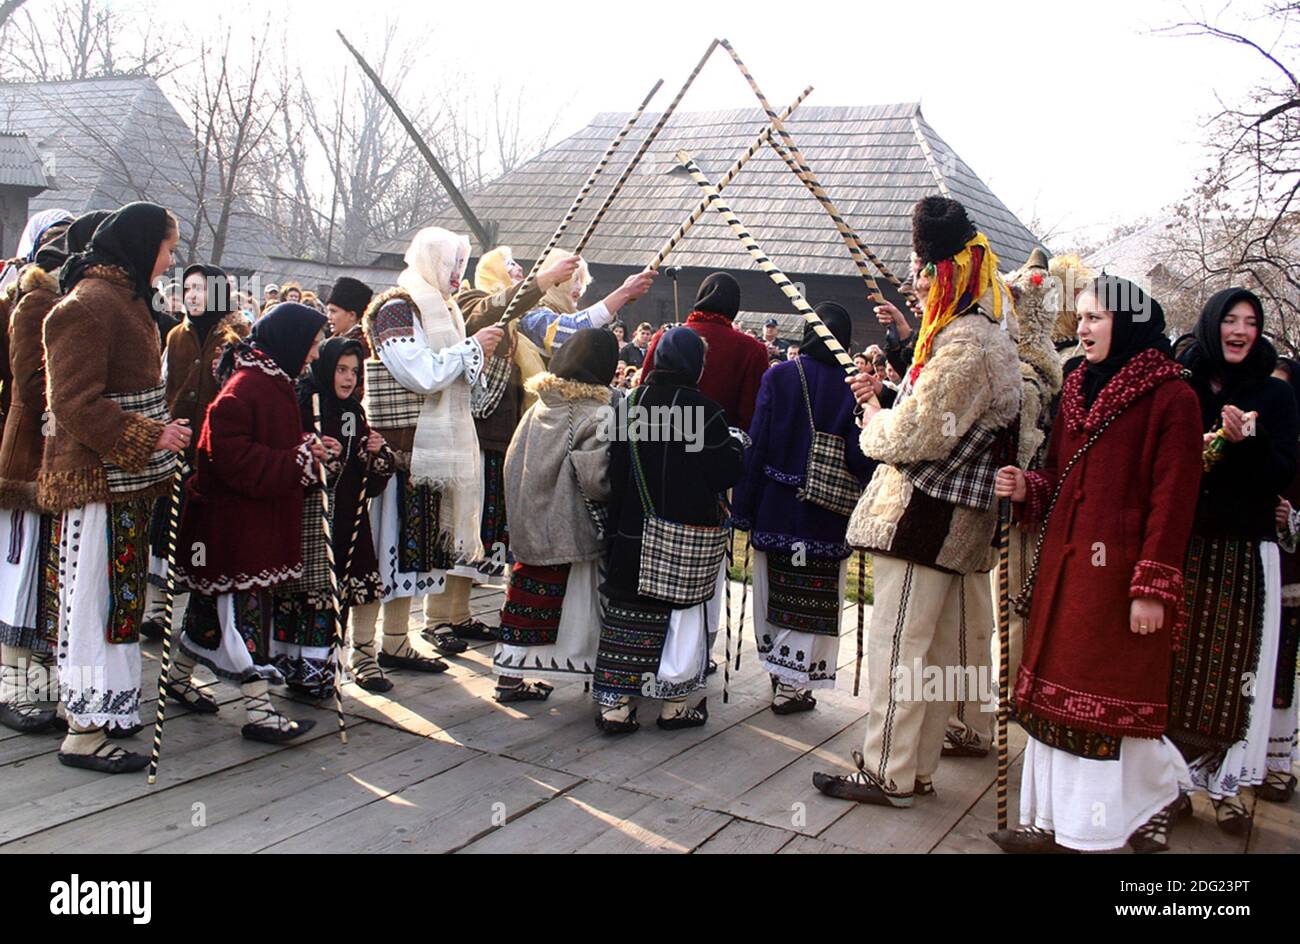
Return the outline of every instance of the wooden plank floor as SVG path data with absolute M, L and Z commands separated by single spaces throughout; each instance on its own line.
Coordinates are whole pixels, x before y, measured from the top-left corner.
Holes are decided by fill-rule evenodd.
M 743 640 L 740 670 L 731 672 L 728 701 L 722 701 L 723 673 L 712 676 L 708 690 L 710 721 L 704 728 L 668 733 L 655 728 L 651 706 L 642 711 L 642 731 L 612 739 L 595 730 L 591 698 L 578 684 L 559 685 L 548 702 L 502 706 L 492 701 L 491 643 L 477 643 L 440 676 L 394 675 L 395 690 L 382 696 L 345 688 L 348 745 L 340 745 L 332 710 L 278 698 L 290 715 L 317 719 L 317 728 L 289 747 L 253 744 L 238 737 L 242 717 L 236 688 L 211 682 L 223 710 L 215 717 L 176 715 L 167 721 L 160 781 L 149 788 L 143 775 L 106 778 L 58 765 L 56 736 L 28 737 L 0 729 L 0 851 L 33 852 L 686 852 L 715 853 L 997 852 L 985 835 L 994 825 L 995 758 L 943 760 L 935 778 L 937 794 L 904 811 L 862 806 L 824 798 L 811 785 L 814 770 L 850 769 L 849 751 L 861 745 L 866 699 L 852 695 L 856 610 L 845 611 L 838 687 L 818 694 L 819 707 L 812 713 L 779 718 L 768 710 L 769 689 L 749 639 Z M 1247 838 L 1230 838 L 1216 828 L 1207 801 L 1197 798 L 1197 818 L 1176 828 L 1170 843 L 1176 852 L 1300 852 L 1300 805 L 1257 804 L 1254 829 Z M 479 587 L 471 598 L 476 615 L 496 623 L 500 588 Z M 1023 735 L 1012 727 L 1011 811 L 1015 819 Z M 156 684 L 157 646 L 146 647 L 147 692 Z M 151 729 L 134 739 L 133 749 L 148 752 Z M 722 633 L 714 650 L 720 662 L 729 643 Z M 424 625 L 417 607 L 411 626 Z

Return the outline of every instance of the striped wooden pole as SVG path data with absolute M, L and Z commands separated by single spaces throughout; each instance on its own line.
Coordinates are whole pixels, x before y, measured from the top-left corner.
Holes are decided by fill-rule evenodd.
M 347 739 L 341 692 L 341 668 L 339 656 L 342 636 L 341 603 L 338 576 L 336 572 L 333 545 L 333 532 L 326 465 L 322 459 L 316 464 L 321 489 L 322 511 L 322 525 L 333 610 L 334 630 L 330 648 L 329 663 L 334 671 L 334 697 L 340 742 L 346 745 Z M 317 392 L 312 398 L 314 424 L 318 435 L 323 435 L 321 416 L 320 396 Z
M 677 159 L 700 188 L 709 204 L 721 215 L 759 267 L 787 297 L 844 370 L 848 376 L 855 376 L 858 371 L 851 357 L 789 279 L 770 259 L 719 193 L 699 169 L 687 151 L 679 150 L 676 154 Z
M 368 471 L 363 468 L 356 510 L 353 517 L 353 524 L 341 571 L 344 584 L 343 594 L 346 594 L 348 576 L 362 522 L 368 502 L 366 494 L 368 475 Z M 351 601 L 349 599 L 340 603 L 340 621 L 343 633 L 343 644 L 346 644 L 346 632 L 348 616 L 351 609 Z M 341 673 L 336 673 L 336 688 L 341 684 L 339 680 Z
M 1010 701 L 1009 683 L 1010 627 L 1009 551 L 1010 545 L 1010 500 L 1004 498 L 999 504 L 998 553 L 998 624 L 999 646 L 999 699 L 997 719 L 997 757 L 996 808 L 997 830 L 1005 830 L 1008 826 L 1008 789 L 1009 757 L 1008 732 Z
M 181 456 L 177 454 L 168 509 L 168 526 L 166 559 L 167 571 L 163 615 L 163 635 L 153 743 L 147 781 L 149 785 L 155 785 L 160 761 L 165 714 L 166 694 L 165 688 L 170 675 L 171 667 L 172 626 L 175 588 L 174 570 L 178 537 L 179 511 L 186 464 Z
M 647 266 L 647 270 L 656 270 L 683 239 L 686 234 L 705 213 L 712 202 L 711 197 L 705 197 L 676 230 Z M 730 184 L 748 162 L 766 143 L 774 132 L 773 126 L 768 125 L 760 132 L 755 140 L 737 160 L 718 183 L 717 188 L 720 191 Z M 797 109 L 812 91 L 814 87 L 808 86 L 782 114 L 787 117 Z
M 643 157 L 668 121 L 720 42 L 716 37 L 711 42 L 703 55 L 682 86 L 634 154 L 591 220 L 574 250 L 574 254 L 580 255 L 593 236 L 598 225 Z
M 825 209 L 845 243 L 855 264 L 868 286 L 872 301 L 885 301 L 877 283 L 866 263 L 868 259 L 886 279 L 901 290 L 901 282 L 875 253 L 868 248 L 839 212 L 818 180 L 792 137 L 757 84 L 748 68 L 729 42 L 724 38 L 720 43 L 730 56 L 746 80 L 781 139 L 781 145 L 772 139 L 772 147 Z
M 723 668 L 724 678 L 723 700 L 724 704 L 729 703 L 729 694 L 732 628 L 731 612 L 732 590 L 731 567 L 735 564 L 734 548 L 736 536 L 736 532 L 733 527 L 730 533 L 726 548 L 727 568 L 724 591 L 725 609 L 725 644 Z
M 738 673 L 741 666 L 741 651 L 743 646 L 746 618 L 746 611 L 747 607 L 752 543 L 747 539 L 741 574 L 742 588 L 739 618 L 739 629 L 737 639 L 735 663 L 735 668 Z
M 861 673 L 864 655 L 864 641 L 865 619 L 864 601 L 865 587 L 865 553 L 862 549 L 857 552 L 858 569 L 856 643 L 856 653 L 853 688 L 853 696 L 858 696 L 860 692 Z
M 513 319 L 518 300 L 531 291 L 546 258 L 559 242 L 592 189 L 597 179 L 608 165 L 614 154 L 635 125 L 654 96 L 662 85 L 663 80 L 659 79 L 610 144 L 591 172 L 550 240 L 536 258 L 523 282 L 497 323 L 502 328 Z

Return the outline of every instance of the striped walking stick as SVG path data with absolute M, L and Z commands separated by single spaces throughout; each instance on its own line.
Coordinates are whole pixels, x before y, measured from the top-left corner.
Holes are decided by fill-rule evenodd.
M 786 275 L 773 263 L 719 193 L 716 187 L 705 177 L 685 150 L 679 150 L 676 154 L 677 160 L 690 175 L 705 195 L 705 199 L 723 218 L 760 268 L 786 296 L 841 366 L 850 377 L 859 373 L 852 359 Z
M 341 602 L 339 582 L 335 567 L 333 544 L 333 535 L 327 473 L 324 460 L 318 460 L 317 471 L 320 480 L 322 507 L 322 525 L 334 620 L 334 633 L 331 641 L 329 662 L 334 672 L 334 700 L 340 740 L 344 745 L 348 742 L 342 705 L 340 652 L 342 635 Z M 312 398 L 314 422 L 318 435 L 323 435 L 321 415 L 320 397 L 317 392 Z
M 845 243 L 855 264 L 868 286 L 873 301 L 884 301 L 879 286 L 866 263 L 868 259 L 886 279 L 901 290 L 901 282 L 877 255 L 868 248 L 839 212 L 818 180 L 792 137 L 757 84 L 747 67 L 728 40 L 724 39 L 719 42 L 730 56 L 751 88 L 768 118 L 773 123 L 782 143 L 778 144 L 773 138 L 771 146 L 825 209 Z
M 858 567 L 856 643 L 856 654 L 853 689 L 853 696 L 858 696 L 860 692 L 861 673 L 864 655 L 864 626 L 865 622 L 864 613 L 865 587 L 865 553 L 862 549 L 857 553 Z
M 656 270 L 709 208 L 712 198 L 704 197 L 668 240 L 647 266 L 646 270 Z M 768 125 L 759 134 L 755 140 L 724 175 L 716 187 L 720 191 L 730 184 L 748 162 L 764 145 L 774 132 L 773 126 Z M 796 109 L 813 90 L 812 86 L 807 86 L 799 96 L 783 113 L 783 117 L 787 117 Z
M 574 250 L 574 255 L 580 255 L 593 236 L 598 225 L 643 157 L 668 121 L 720 42 L 716 37 L 711 42 L 703 55 L 682 86 L 634 154 L 591 220 Z
M 746 616 L 752 543 L 747 540 L 741 574 L 742 588 L 739 619 L 740 623 L 737 640 L 735 664 L 736 671 L 740 671 L 741 663 L 741 650 L 743 645 Z
M 177 454 L 168 509 L 168 525 L 166 561 L 167 571 L 163 615 L 164 627 L 153 743 L 147 781 L 149 785 L 155 785 L 160 759 L 165 716 L 166 694 L 165 687 L 169 678 L 171 669 L 172 622 L 175 591 L 175 579 L 174 570 L 178 536 L 179 510 L 186 464 L 181 456 Z
M 1008 825 L 1008 789 L 1009 757 L 1008 732 L 1010 701 L 1009 683 L 1010 631 L 1010 607 L 1009 568 L 1010 550 L 1010 499 L 1004 499 L 999 502 L 998 543 L 998 624 L 999 646 L 999 698 L 997 720 L 997 759 L 996 808 L 997 830 L 1006 830 Z
M 342 577 L 344 584 L 343 595 L 347 594 L 347 582 L 354 551 L 360 531 L 367 504 L 366 492 L 368 477 L 368 470 L 363 467 L 356 509 L 353 519 L 353 524 L 343 562 Z M 342 642 L 346 645 L 346 626 L 351 607 L 350 595 L 346 601 L 340 601 L 340 623 L 343 637 Z
M 623 141 L 637 122 L 653 97 L 662 85 L 662 78 L 655 84 L 639 106 L 615 137 L 591 172 L 550 240 L 536 258 L 519 290 L 515 293 L 496 326 L 503 327 L 512 320 L 518 300 L 531 290 L 546 258 L 558 243 L 592 189 L 597 179 L 604 170 Z
M 731 568 L 735 563 L 734 550 L 736 533 L 733 527 L 726 548 L 727 568 L 724 598 L 725 602 L 725 646 L 723 667 L 724 679 L 723 700 L 724 704 L 729 703 L 729 692 L 732 630 L 731 613 L 732 589 Z

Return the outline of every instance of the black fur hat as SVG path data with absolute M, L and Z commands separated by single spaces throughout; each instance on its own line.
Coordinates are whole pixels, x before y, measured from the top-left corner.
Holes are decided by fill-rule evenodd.
M 354 312 L 360 317 L 372 299 L 374 292 L 368 285 L 354 278 L 343 276 L 338 278 L 331 291 L 327 304 L 332 304 L 344 310 Z
M 969 218 L 962 204 L 950 198 L 938 195 L 930 195 L 915 203 L 912 214 L 912 233 L 913 249 L 922 263 L 929 264 L 955 257 L 976 234 L 976 228 Z

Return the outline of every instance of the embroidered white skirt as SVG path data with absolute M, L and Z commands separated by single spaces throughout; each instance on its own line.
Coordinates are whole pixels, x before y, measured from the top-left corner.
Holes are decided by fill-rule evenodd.
M 139 643 L 109 643 L 107 639 L 111 605 L 108 543 L 109 529 L 108 506 L 100 502 L 63 512 L 60 546 L 58 667 L 61 695 L 69 721 L 80 727 L 129 727 L 138 724 L 141 692 L 141 660 Z
M 29 648 L 38 641 L 36 628 L 40 580 L 40 515 L 36 512 L 0 509 L 0 644 Z
M 659 699 L 682 698 L 706 685 L 711 640 L 717 635 L 727 584 L 727 562 L 725 556 L 720 565 L 714 596 L 708 600 L 692 607 L 672 610 L 659 666 L 653 697 Z
M 1176 746 L 1169 739 L 1122 738 L 1118 760 L 1097 760 L 1080 757 L 1030 738 L 1024 754 L 1020 798 L 1020 823 L 1054 831 L 1058 844 L 1081 851 L 1099 851 L 1122 848 L 1135 830 L 1178 797 L 1181 788 L 1191 786 L 1186 765 Z
M 756 549 L 753 560 L 753 620 L 757 650 L 764 669 L 785 684 L 807 689 L 834 689 L 840 644 L 840 637 L 810 633 L 773 625 L 767 621 L 768 570 L 766 552 Z M 843 598 L 847 560 L 841 563 L 838 584 L 841 602 Z
M 1205 753 L 1188 764 L 1193 784 L 1215 799 L 1236 796 L 1242 787 L 1262 784 L 1269 770 L 1268 760 L 1270 731 L 1273 721 L 1273 698 L 1281 630 L 1281 588 L 1279 551 L 1276 543 L 1262 541 L 1260 549 L 1264 580 L 1264 612 L 1259 657 L 1255 674 L 1255 688 L 1250 706 L 1246 737 L 1225 749 Z
M 445 588 L 447 571 L 437 570 L 420 573 L 399 571 L 399 549 L 401 538 L 400 515 L 400 484 L 397 476 L 392 476 L 379 497 L 371 503 L 370 518 L 380 577 L 383 583 L 383 603 L 402 598 L 421 598 L 430 594 L 442 593 Z
M 522 646 L 499 643 L 492 659 L 494 671 L 502 675 L 552 680 L 588 679 L 593 673 L 600 637 L 599 564 L 595 561 L 572 563 L 567 580 L 555 644 L 540 646 Z

